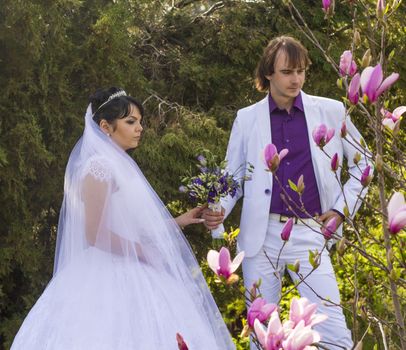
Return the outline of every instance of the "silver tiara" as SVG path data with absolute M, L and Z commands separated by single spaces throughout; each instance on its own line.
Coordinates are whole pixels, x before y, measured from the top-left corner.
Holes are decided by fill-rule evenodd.
M 99 106 L 97 110 L 98 110 L 103 106 L 115 98 L 123 96 L 127 96 L 126 92 L 123 90 L 121 90 L 109 96 L 107 100 Z
M 112 94 L 113 95 L 110 95 L 107 101 L 107 102 L 112 100 L 113 99 L 117 97 L 123 96 L 127 96 L 126 92 L 123 90 L 121 90 L 117 92 Z

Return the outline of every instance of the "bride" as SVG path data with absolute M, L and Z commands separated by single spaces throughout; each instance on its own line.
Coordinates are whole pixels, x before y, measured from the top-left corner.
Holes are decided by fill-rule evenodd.
M 138 147 L 142 130 L 141 121 L 143 114 L 142 105 L 119 88 L 97 91 L 91 98 L 86 112 L 84 133 L 71 153 L 65 175 L 64 198 L 60 214 L 53 278 L 24 321 L 13 342 L 11 350 L 140 350 L 177 349 L 177 332 L 182 336 L 190 350 L 236 349 L 211 295 L 192 252 L 179 227 L 199 222 L 199 209 L 194 209 L 174 219 L 170 215 L 134 161 L 125 151 Z

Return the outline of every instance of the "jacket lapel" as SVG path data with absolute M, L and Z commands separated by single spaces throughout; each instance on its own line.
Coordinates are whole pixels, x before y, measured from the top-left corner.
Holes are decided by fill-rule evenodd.
M 260 101 L 256 104 L 256 120 L 260 138 L 259 143 L 261 153 L 264 150 L 266 145 L 272 142 L 271 129 L 270 117 L 269 106 L 268 93 L 265 98 Z M 269 171 L 268 176 L 270 182 L 269 185 L 269 189 L 272 189 L 272 175 Z

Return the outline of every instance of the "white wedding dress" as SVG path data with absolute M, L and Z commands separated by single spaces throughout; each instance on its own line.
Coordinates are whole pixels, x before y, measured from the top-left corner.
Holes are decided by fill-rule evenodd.
M 133 160 L 98 129 L 87 109 L 85 133 L 71 154 L 65 177 L 65 194 L 60 216 L 54 276 L 24 321 L 12 345 L 11 350 L 165 350 L 178 349 L 176 334 L 181 334 L 190 350 L 215 350 L 236 349 L 187 242 L 176 224 L 150 186 Z

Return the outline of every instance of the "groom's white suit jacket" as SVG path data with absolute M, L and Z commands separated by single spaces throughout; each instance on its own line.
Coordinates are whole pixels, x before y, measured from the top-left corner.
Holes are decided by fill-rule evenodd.
M 313 166 L 320 196 L 321 207 L 323 213 L 331 209 L 335 209 L 343 213 L 346 204 L 353 217 L 362 202 L 358 197 L 361 192 L 365 195 L 359 180 L 362 172 L 368 164 L 363 154 L 361 161 L 356 165 L 353 160 L 358 148 L 339 136 L 342 124 L 345 120 L 348 133 L 347 138 L 354 144 L 360 140 L 361 136 L 345 112 L 343 104 L 335 100 L 321 97 L 311 96 L 301 92 L 307 126 Z M 239 250 L 245 251 L 245 256 L 250 257 L 258 253 L 263 244 L 267 232 L 273 177 L 270 172 L 265 171 L 266 166 L 264 161 L 263 150 L 268 143 L 272 143 L 268 96 L 259 102 L 238 111 L 232 128 L 226 156 L 228 169 L 233 173 L 248 161 L 255 167 L 250 181 L 242 181 L 242 187 L 233 198 L 229 196 L 222 199 L 222 205 L 225 210 L 226 218 L 238 200 L 243 196 L 243 204 L 240 225 L 240 233 L 237 239 Z M 329 128 L 335 128 L 335 135 L 328 144 L 324 147 L 324 151 L 331 157 L 337 152 L 342 165 L 343 155 L 347 160 L 349 171 L 352 175 L 344 185 L 342 191 L 333 171 L 331 170 L 330 159 L 314 142 L 312 136 L 312 131 L 323 122 Z M 225 232 L 220 228 L 212 232 L 214 237 L 219 236 L 219 232 Z M 342 225 L 336 232 L 341 235 L 342 231 Z M 244 173 L 237 173 L 235 177 L 240 178 Z M 337 174 L 340 179 L 340 168 Z

